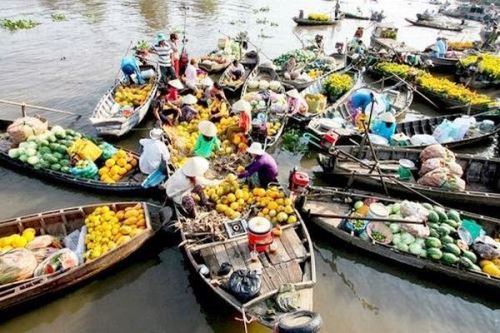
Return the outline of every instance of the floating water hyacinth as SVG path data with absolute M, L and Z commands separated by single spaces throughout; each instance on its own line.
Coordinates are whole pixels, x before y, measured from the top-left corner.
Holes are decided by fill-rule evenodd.
M 64 14 L 60 13 L 54 13 L 50 15 L 52 16 L 51 17 L 54 22 L 64 21 L 66 20 L 66 16 Z
M 25 29 L 25 30 L 34 28 L 35 27 L 41 23 L 34 21 L 30 19 L 3 19 L 0 24 L 2 27 L 11 31 L 17 31 L 15 30 Z

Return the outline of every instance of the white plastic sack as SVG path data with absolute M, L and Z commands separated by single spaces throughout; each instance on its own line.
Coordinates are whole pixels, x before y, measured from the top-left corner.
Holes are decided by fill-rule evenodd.
M 389 141 L 385 138 L 381 136 L 371 133 L 368 134 L 370 140 L 372 144 L 377 145 L 389 146 Z
M 426 134 L 416 134 L 418 135 L 413 135 L 410 139 L 411 145 L 417 146 L 422 145 L 424 146 L 429 145 L 437 144 L 438 143 L 434 137 L 434 136 Z
M 451 134 L 454 141 L 462 140 L 465 136 L 469 129 L 474 126 L 476 122 L 474 117 L 467 116 L 463 116 L 459 118 L 456 118 L 453 122 L 453 126 L 455 127 L 455 131 Z

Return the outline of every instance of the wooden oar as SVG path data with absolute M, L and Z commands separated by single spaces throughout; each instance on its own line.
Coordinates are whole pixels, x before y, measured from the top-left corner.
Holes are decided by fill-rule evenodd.
M 2 99 L 0 99 L 0 103 L 2 103 L 11 105 L 20 106 L 21 107 L 23 116 L 27 115 L 26 114 L 25 108 L 27 107 L 44 111 L 63 114 L 71 116 L 75 116 L 78 119 L 83 116 L 80 114 L 75 114 L 77 113 L 67 111 L 50 108 L 35 105 L 23 103 L 16 102 Z

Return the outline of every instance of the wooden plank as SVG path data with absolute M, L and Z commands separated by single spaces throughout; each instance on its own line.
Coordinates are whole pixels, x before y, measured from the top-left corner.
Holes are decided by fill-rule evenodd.
M 273 289 L 279 289 L 279 287 L 283 284 L 288 282 L 281 275 L 276 267 L 270 267 L 265 269 L 264 268 L 264 272 L 269 278 L 271 280 L 274 287 Z
M 238 248 L 239 250 L 242 255 L 242 257 L 244 260 L 248 269 L 260 271 L 262 269 L 262 265 L 260 261 L 253 262 L 251 261 L 250 252 L 247 241 L 246 239 L 238 241 L 237 240 Z
M 219 268 L 224 262 L 230 263 L 232 264 L 231 260 L 226 252 L 225 247 L 223 244 L 218 244 L 220 245 L 216 245 L 212 248 L 215 256 L 217 260 Z
M 289 245 L 287 245 L 294 254 L 294 258 L 298 259 L 302 259 L 306 256 L 307 252 L 302 242 L 299 238 L 295 230 L 296 229 L 288 229 L 283 231 L 283 233 L 281 237 L 282 238 L 282 242 L 284 245 L 287 241 Z
M 201 250 L 200 253 L 203 259 L 205 264 L 209 269 L 212 276 L 216 275 L 219 269 L 217 258 L 216 258 L 212 248 L 209 247 Z
M 291 281 L 292 279 L 292 278 L 289 273 L 288 267 L 289 263 L 281 263 L 275 266 L 278 270 L 279 271 L 281 276 L 283 277 L 285 281 Z
M 285 262 L 290 261 L 291 259 L 287 252 L 282 243 L 281 238 L 274 238 L 274 243 L 276 247 L 276 251 L 273 253 L 269 253 L 268 256 L 270 260 L 270 262 L 274 265 Z
M 288 263 L 288 274 L 290 275 L 291 281 L 292 283 L 296 283 L 304 281 L 303 280 L 303 273 L 301 268 L 298 262 L 297 261 L 293 261 Z
M 238 244 L 236 242 L 233 242 L 225 244 L 225 248 L 226 252 L 230 259 L 234 270 L 245 269 L 247 268 L 246 264 L 243 257 L 238 248 Z

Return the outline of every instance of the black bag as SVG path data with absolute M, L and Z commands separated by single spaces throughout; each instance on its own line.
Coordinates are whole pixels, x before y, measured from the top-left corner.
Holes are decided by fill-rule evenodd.
M 259 294 L 261 287 L 261 279 L 256 271 L 242 270 L 237 270 L 231 274 L 227 287 L 228 291 L 240 301 L 242 302 L 246 302 L 254 297 Z

